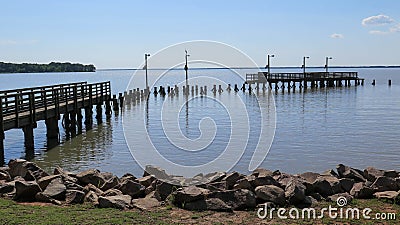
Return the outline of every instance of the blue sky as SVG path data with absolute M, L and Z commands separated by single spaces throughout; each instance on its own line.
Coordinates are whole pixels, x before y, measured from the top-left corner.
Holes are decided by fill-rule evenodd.
M 210 40 L 222 42 L 233 46 L 248 54 L 259 66 L 264 66 L 267 53 L 276 54 L 272 66 L 300 66 L 304 55 L 310 56 L 308 64 L 314 66 L 324 65 L 325 57 L 332 56 L 331 65 L 400 65 L 400 0 L 346 0 L 324 1 L 320 0 L 240 1 L 161 1 L 100 1 L 79 0 L 57 1 L 52 0 L 24 1 L 1 1 L 0 16 L 1 20 L 0 35 L 0 61 L 13 62 L 34 62 L 45 63 L 53 61 L 65 61 L 95 64 L 99 68 L 136 68 L 143 62 L 144 52 L 152 54 L 170 45 L 185 41 L 196 40 Z M 183 57 L 184 53 L 170 57 Z M 237 62 L 233 62 L 239 66 L 247 66 Z

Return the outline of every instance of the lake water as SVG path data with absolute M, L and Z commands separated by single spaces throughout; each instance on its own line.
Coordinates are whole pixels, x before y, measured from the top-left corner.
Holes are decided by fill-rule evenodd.
M 334 167 L 339 163 L 347 164 L 361 169 L 370 166 L 386 169 L 400 169 L 400 69 L 387 68 L 383 69 L 331 69 L 338 71 L 357 71 L 361 77 L 366 79 L 364 86 L 335 88 L 309 89 L 305 92 L 298 89 L 293 93 L 275 91 L 256 94 L 224 92 L 214 98 L 193 98 L 185 108 L 175 112 L 173 107 L 180 106 L 183 95 L 174 98 L 150 97 L 147 103 L 132 105 L 118 114 L 114 114 L 110 120 L 103 119 L 103 123 L 71 140 L 67 140 L 61 128 L 62 144 L 46 152 L 46 131 L 44 122 L 40 121 L 35 131 L 35 156 L 34 161 L 50 172 L 57 165 L 72 171 L 78 171 L 90 168 L 97 168 L 103 171 L 109 171 L 119 175 L 129 172 L 139 176 L 143 173 L 143 169 L 135 161 L 126 142 L 125 133 L 130 134 L 128 139 L 135 140 L 135 148 L 145 152 L 148 146 L 141 146 L 140 140 L 144 135 L 133 127 L 124 127 L 128 121 L 134 120 L 143 111 L 147 112 L 146 129 L 152 142 L 168 160 L 184 165 L 200 165 L 222 154 L 231 133 L 232 124 L 225 119 L 231 116 L 240 116 L 240 112 L 231 113 L 220 102 L 228 103 L 228 107 L 235 108 L 241 101 L 250 109 L 249 119 L 254 122 L 259 120 L 257 109 L 276 109 L 276 118 L 266 118 L 276 123 L 275 135 L 269 152 L 261 167 L 293 173 L 309 171 L 321 172 Z M 130 87 L 144 88 L 144 71 L 122 70 L 105 70 L 92 73 L 3 74 L 0 75 L 0 90 L 80 81 L 97 82 L 111 80 L 113 94 L 125 91 L 133 75 L 135 75 Z M 200 124 L 203 118 L 209 117 L 215 122 L 208 126 L 217 126 L 214 141 L 203 151 L 192 153 L 177 151 L 159 126 L 163 123 L 162 118 L 172 119 L 177 117 L 176 129 L 189 139 L 196 139 L 202 134 Z M 4 141 L 6 160 L 25 157 L 22 130 L 8 130 Z M 237 69 L 237 74 L 227 69 L 209 69 L 205 70 L 189 70 L 190 77 L 200 77 L 204 75 L 241 84 L 240 76 L 257 71 L 249 69 Z M 165 85 L 183 82 L 184 70 L 173 70 L 166 73 L 162 70 L 149 70 L 149 80 L 152 84 L 158 76 L 164 74 L 163 78 L 157 81 L 157 85 Z M 253 154 L 247 150 L 232 169 L 247 174 L 249 161 Z M 249 148 L 256 145 L 258 140 L 251 135 L 248 140 Z M 298 72 L 294 69 L 275 69 L 271 72 Z M 250 127 L 251 132 L 259 132 L 259 127 L 256 123 Z M 204 83 L 208 88 L 208 95 L 212 97 L 211 84 Z M 243 141 L 232 138 L 235 145 L 240 145 Z M 377 86 L 371 86 L 372 79 L 376 79 Z M 392 80 L 392 87 L 387 86 L 388 79 Z M 166 111 L 160 112 L 165 105 Z M 211 170 L 219 170 L 217 166 Z

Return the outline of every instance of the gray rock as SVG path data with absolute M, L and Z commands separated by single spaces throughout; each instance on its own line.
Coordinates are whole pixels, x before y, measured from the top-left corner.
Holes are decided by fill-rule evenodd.
M 386 171 L 385 171 L 383 176 L 393 178 L 398 178 L 400 175 L 400 173 L 398 171 L 392 170 L 388 170 Z
M 140 184 L 146 187 L 146 188 L 150 186 L 156 179 L 154 176 L 150 175 L 148 176 L 147 176 L 137 179 L 137 180 L 139 183 Z
M 146 198 L 133 199 L 131 205 L 132 203 L 132 206 L 141 210 L 149 210 L 149 209 L 161 206 L 161 203 L 155 198 L 154 193 L 154 192 L 144 197 Z
M 95 205 L 98 205 L 99 204 L 98 200 L 98 196 L 94 191 L 90 191 L 85 195 L 84 202 L 86 202 L 91 203 Z
M 256 205 L 256 197 L 254 193 L 248 190 L 242 189 L 238 189 L 240 190 L 231 190 L 219 191 L 211 193 L 207 196 L 207 199 L 216 198 L 220 199 L 221 200 L 227 205 L 231 207 L 232 209 L 237 210 L 250 209 L 255 207 Z
M 337 170 L 340 178 L 347 178 L 355 180 L 357 182 L 365 182 L 366 180 L 363 176 L 363 172 L 357 169 L 352 168 L 344 165 L 343 164 L 339 164 L 337 167 Z
M 0 180 L 11 181 L 11 177 L 7 171 L 0 171 Z
M 306 172 L 299 175 L 299 176 L 303 179 L 310 183 L 314 183 L 316 179 L 320 176 L 320 174 L 312 172 Z
M 134 182 L 130 180 L 125 180 L 117 186 L 115 188 L 121 191 L 124 195 L 128 195 L 132 197 L 132 198 L 136 198 L 142 196 L 144 196 L 145 187 L 142 185 L 138 183 Z
M 35 201 L 35 196 L 37 193 L 42 191 L 37 183 L 33 181 L 16 181 L 15 184 L 16 193 L 14 198 L 15 200 L 26 201 Z
M 303 203 L 305 199 L 306 195 L 306 189 L 305 185 L 300 182 L 300 181 L 296 179 L 292 179 L 288 184 L 285 189 L 285 196 L 288 202 L 293 205 L 298 205 Z
M 66 176 L 74 178 L 76 178 L 76 174 L 68 171 L 66 171 L 60 167 L 58 166 L 54 169 L 53 174 L 54 175 L 62 175 L 63 177 Z
M 348 193 L 341 193 L 333 195 L 327 197 L 326 200 L 328 201 L 337 202 L 338 198 L 342 197 L 346 198 L 347 204 L 348 204 L 353 200 L 353 196 Z
M 352 188 L 355 183 L 354 180 L 347 178 L 342 178 L 340 179 L 339 180 L 339 181 L 341 188 L 344 192 L 350 193 L 350 192 Z
M 232 189 L 234 185 L 235 185 L 238 180 L 244 177 L 243 175 L 238 173 L 239 172 L 233 172 L 228 174 L 222 179 L 224 180 L 221 180 L 226 182 L 226 189 Z
M 143 177 L 150 175 L 152 175 L 156 177 L 157 179 L 168 180 L 170 179 L 170 177 L 165 171 L 165 170 L 159 167 L 155 166 L 147 165 L 149 166 L 146 166 L 144 175 Z
M 137 178 L 133 175 L 129 173 L 124 174 L 120 179 L 120 182 L 123 182 L 125 180 L 130 180 L 136 182 L 137 182 Z
M 35 199 L 40 202 L 53 203 L 51 204 L 61 205 L 62 203 L 62 202 L 52 198 L 49 196 L 45 194 L 42 193 L 44 192 L 39 192 L 35 195 Z
M 100 186 L 104 185 L 105 181 L 104 177 L 102 175 L 99 170 L 93 169 L 89 169 L 76 174 L 76 177 L 79 181 L 80 182 L 86 185 L 87 184 L 92 184 L 97 187 L 102 187 Z
M 84 187 L 83 191 L 86 193 L 90 192 L 88 191 L 94 191 L 92 192 L 96 193 L 97 196 L 101 196 L 103 193 L 103 191 L 94 185 L 92 184 L 88 184 Z
M 318 204 L 318 200 L 317 200 L 312 196 L 306 196 L 303 202 L 304 207 L 314 207 Z
M 379 199 L 388 199 L 394 201 L 394 202 L 399 201 L 399 193 L 400 195 L 399 191 L 385 191 L 383 192 L 378 192 L 374 193 L 374 197 L 378 198 Z
M 98 199 L 99 205 L 97 205 L 101 208 L 110 208 L 125 209 L 130 208 L 131 196 L 127 195 L 118 195 L 116 196 L 100 196 Z
M 63 183 L 61 178 L 56 178 L 51 181 L 43 192 L 43 195 L 45 195 L 57 200 L 65 200 L 66 187 Z
M 68 181 L 64 181 L 65 187 L 66 185 L 67 190 L 74 190 L 81 191 L 85 192 L 85 194 L 90 190 L 86 189 L 85 191 L 84 187 L 81 186 L 75 183 Z
M 10 193 L 14 191 L 15 191 L 15 181 L 14 183 L 12 182 L 7 182 L 9 183 L 0 184 L 0 196 L 4 194 Z
M 256 177 L 261 176 L 259 177 L 272 176 L 276 175 L 274 173 L 274 172 L 263 168 L 259 168 L 255 169 L 252 173 L 252 175 L 254 175 Z
M 52 180 L 59 178 L 61 178 L 61 175 L 49 175 L 51 176 L 47 176 L 40 178 L 37 182 L 39 186 L 40 186 L 42 190 L 46 189 L 46 188 Z
M 172 184 L 159 180 L 156 181 L 155 193 L 158 199 L 158 200 L 163 201 L 174 191 L 178 189 L 178 186 Z
M 395 179 L 393 178 L 382 176 L 378 177 L 377 177 L 375 181 L 371 186 L 371 187 L 375 192 L 394 191 L 398 191 L 399 189 L 399 187 Z
M 17 159 L 15 160 L 10 160 L 8 164 L 9 168 L 9 175 L 13 178 L 17 176 L 20 176 L 24 178 L 24 180 L 29 181 L 38 180 L 43 177 L 50 175 L 48 174 L 34 163 L 33 162 L 29 162 L 25 160 L 21 159 Z
M 280 206 L 284 206 L 286 203 L 285 195 L 285 191 L 281 188 L 273 185 L 265 185 L 263 186 L 259 186 L 255 188 L 255 193 L 258 199 L 259 199 L 265 202 L 272 202 Z
M 360 182 L 354 184 L 352 190 L 351 188 L 350 194 L 355 198 L 362 199 L 366 199 L 371 198 L 374 192 L 374 190 L 370 187 L 366 186 L 364 183 Z
M 117 186 L 118 184 L 119 186 L 120 179 L 119 181 L 118 177 L 115 176 L 111 177 L 112 178 L 106 180 L 104 184 L 102 185 L 100 189 L 103 191 L 106 191 Z
M 67 190 L 66 192 L 66 196 L 65 200 L 67 204 L 82 204 L 84 202 L 85 194 L 83 191 L 73 190 Z
M 375 181 L 377 177 L 382 176 L 384 176 L 384 170 L 380 170 L 373 167 L 367 167 L 364 171 L 363 176 L 364 174 L 364 176 L 368 181 L 373 182 Z
M 255 188 L 259 186 L 270 185 L 278 186 L 282 186 L 271 176 L 261 176 L 257 177 L 253 176 L 248 176 L 246 177 L 254 189 Z
M 320 194 L 325 197 L 338 193 L 342 192 L 341 185 L 338 178 L 331 176 L 319 176 L 312 185 L 314 189 L 314 191 Z
M 104 196 L 110 196 L 123 195 L 123 194 L 120 190 L 116 189 L 110 189 L 106 191 L 101 195 Z
M 212 173 L 209 173 L 203 176 L 203 182 L 206 183 L 216 182 L 220 182 L 225 178 L 226 174 L 225 172 L 216 172 Z
M 326 171 L 322 173 L 321 174 L 321 175 L 326 176 L 333 176 L 337 178 L 341 178 L 339 176 L 334 170 L 331 169 Z
M 109 172 L 102 172 L 100 173 L 101 175 L 106 181 L 111 179 L 115 177 L 113 173 Z
M 203 199 L 210 193 L 209 190 L 202 188 L 194 186 L 190 186 L 188 187 L 184 187 L 179 189 L 171 194 L 173 197 L 173 202 L 174 204 L 179 206 L 181 204 L 195 201 Z
M 254 190 L 254 189 L 250 182 L 245 178 L 238 180 L 236 183 L 233 187 L 234 190 L 239 189 L 241 189 Z

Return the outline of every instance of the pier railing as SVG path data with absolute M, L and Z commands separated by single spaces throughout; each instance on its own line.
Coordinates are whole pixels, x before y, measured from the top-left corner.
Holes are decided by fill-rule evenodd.
M 318 72 L 296 73 L 274 73 L 260 72 L 255 74 L 246 74 L 246 81 L 250 83 L 253 82 L 261 82 L 259 83 L 270 81 L 280 81 L 284 82 L 289 81 L 294 81 L 315 80 L 319 80 L 326 79 L 324 80 L 335 79 L 340 79 L 344 80 L 348 79 L 353 80 L 358 80 L 358 72 Z
M 86 82 L 80 82 L 78 83 L 62 84 L 50 86 L 46 86 L 11 90 L 0 91 L 0 132 L 5 131 L 4 123 L 11 120 L 15 121 L 15 127 L 19 128 L 19 122 L 21 117 L 29 117 L 32 122 L 36 122 L 36 113 L 43 113 L 47 116 L 48 110 L 55 110 L 58 114 L 61 106 L 67 107 L 71 104 L 77 104 L 80 102 L 88 101 L 91 105 L 93 99 L 100 101 L 109 100 L 111 96 L 111 87 L 110 82 L 106 82 L 90 84 Z

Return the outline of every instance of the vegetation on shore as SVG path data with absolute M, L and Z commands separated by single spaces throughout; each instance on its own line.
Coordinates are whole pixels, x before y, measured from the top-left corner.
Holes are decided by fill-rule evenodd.
M 377 224 L 398 224 L 398 218 L 391 220 L 367 220 L 362 218 L 349 220 L 345 219 L 330 219 L 327 213 L 326 218 L 318 219 L 302 219 L 298 220 L 273 218 L 275 219 L 261 219 L 257 218 L 257 211 L 214 212 L 210 211 L 188 211 L 168 205 L 159 207 L 150 211 L 141 211 L 137 209 L 127 210 L 122 210 L 107 208 L 97 208 L 89 204 L 65 206 L 55 206 L 50 204 L 18 203 L 11 200 L 0 199 L 0 224 Z M 385 202 L 375 199 L 369 200 L 354 200 L 349 206 L 353 207 L 364 208 L 371 208 L 373 212 L 392 212 L 399 213 L 400 206 L 389 202 Z M 321 203 L 315 208 L 321 208 L 326 207 L 330 203 Z
M 20 64 L 0 62 L 0 73 L 32 73 L 55 72 L 95 72 L 97 68 L 93 65 L 86 65 L 75 63 L 70 63 L 68 62 L 64 63 L 56 62 L 52 62 L 48 64 L 38 64 L 24 63 Z

